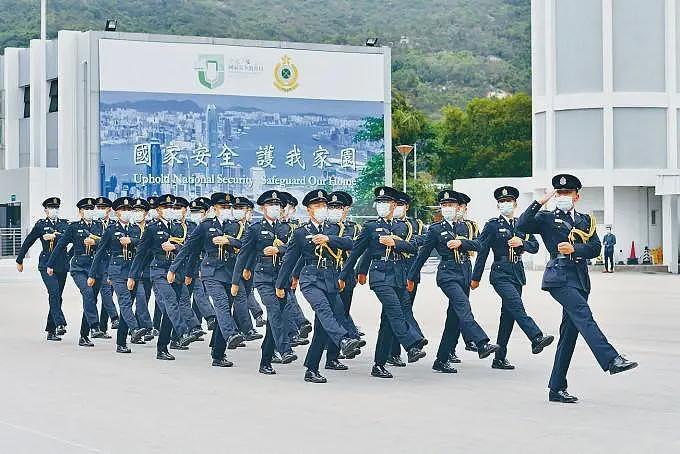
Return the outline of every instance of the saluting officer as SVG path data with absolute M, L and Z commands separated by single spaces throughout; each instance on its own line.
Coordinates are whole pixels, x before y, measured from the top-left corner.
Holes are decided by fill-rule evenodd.
M 299 284 L 302 293 L 311 306 L 315 313 L 313 336 L 304 364 L 307 369 L 304 377 L 305 381 L 316 383 L 326 383 L 326 378 L 319 374 L 319 364 L 324 350 L 330 344 L 339 347 L 344 355 L 356 354 L 365 341 L 351 338 L 346 330 L 339 322 L 343 309 L 339 296 L 337 264 L 344 251 L 352 248 L 352 241 L 339 235 L 340 231 L 338 224 L 327 223 L 328 210 L 327 205 L 328 195 L 324 189 L 310 191 L 303 199 L 303 205 L 307 208 L 310 218 L 309 222 L 296 229 L 286 251 L 276 282 L 276 296 L 284 299 L 294 268 L 299 265 Z
M 232 279 L 231 293 L 235 297 L 239 291 L 243 270 L 253 261 L 253 284 L 257 289 L 261 299 L 267 310 L 267 323 L 266 332 L 262 345 L 262 355 L 260 363 L 259 372 L 268 375 L 272 375 L 276 373 L 271 364 L 275 349 L 281 353 L 281 363 L 286 364 L 296 360 L 297 356 L 293 353 L 287 333 L 287 327 L 284 310 L 287 303 L 286 298 L 278 298 L 275 293 L 275 285 L 280 266 L 280 260 L 286 249 L 286 242 L 291 227 L 283 224 L 278 220 L 286 203 L 277 190 L 267 190 L 256 200 L 263 214 L 263 220 L 254 223 L 248 228 L 237 258 Z
M 101 277 L 101 281 L 98 286 L 100 290 L 98 294 L 102 304 L 100 314 L 100 328 L 105 333 L 107 332 L 109 319 L 111 319 L 111 329 L 117 329 L 119 324 L 119 315 L 113 299 L 113 288 L 109 281 L 107 274 L 108 259 L 101 263 L 97 272 Z M 99 221 L 102 225 L 101 229 L 102 233 L 106 231 L 111 223 L 110 216 L 112 206 L 112 202 L 108 197 L 99 196 L 95 201 L 96 214 L 95 219 Z M 111 338 L 107 333 L 104 338 Z
M 545 268 L 541 287 L 548 292 L 564 308 L 554 365 L 549 383 L 549 402 L 572 403 L 579 399 L 567 392 L 567 381 L 566 377 L 578 334 L 582 335 L 603 370 L 615 374 L 637 367 L 638 363 L 624 359 L 610 344 L 594 319 L 588 301 L 590 286 L 587 261 L 600 255 L 601 243 L 596 231 L 596 222 L 593 216 L 577 212 L 574 205 L 580 198 L 579 191 L 583 186 L 577 177 L 567 174 L 558 174 L 551 179 L 554 190 L 539 201 L 534 201 L 520 217 L 518 227 L 521 231 L 540 234 L 551 257 Z M 552 197 L 556 197 L 556 209 L 552 211 L 540 210 Z
M 426 355 L 422 348 L 426 342 L 408 323 L 404 314 L 403 307 L 409 304 L 410 300 L 404 285 L 407 270 L 403 266 L 403 253 L 415 253 L 417 249 L 414 243 L 406 241 L 396 233 L 404 227 L 404 223 L 394 220 L 393 216 L 399 192 L 392 187 L 379 187 L 374 190 L 378 219 L 365 223 L 340 274 L 341 289 L 354 271 L 354 265 L 365 252 L 371 261 L 369 273 L 369 283 L 382 305 L 381 319 L 376 346 L 375 362 L 370 375 L 380 378 L 393 378 L 392 374 L 384 367 L 391 352 L 393 335 L 407 351 L 409 362 L 415 362 Z
M 471 272 L 469 252 L 479 250 L 479 242 L 466 237 L 468 230 L 464 223 L 455 221 L 457 208 L 459 204 L 458 193 L 451 190 L 443 190 L 438 195 L 443 220 L 430 226 L 426 238 L 410 271 L 407 286 L 409 291 L 414 288 L 414 281 L 433 249 L 436 249 L 441 258 L 436 277 L 437 284 L 449 300 L 446 321 L 436 359 L 432 367 L 436 372 L 453 373 L 457 372 L 449 361 L 449 354 L 458 334 L 458 326 L 466 337 L 473 340 L 477 347 L 480 360 L 497 351 L 499 346 L 489 343 L 489 338 L 474 318 L 468 297 L 470 285 Z
M 191 277 L 188 274 L 184 281 L 188 284 L 189 293 L 192 298 L 192 307 L 198 319 L 204 318 L 207 323 L 208 330 L 213 331 L 216 321 L 215 310 L 206 292 L 200 276 Z M 207 217 L 207 212 L 211 209 L 212 203 L 210 199 L 206 197 L 198 197 L 191 202 L 189 207 L 190 211 L 190 221 L 196 225 L 200 225 Z M 198 261 L 202 261 L 203 257 L 202 252 Z
M 515 214 L 519 192 L 515 187 L 505 186 L 496 189 L 493 193 L 501 216 L 489 220 L 478 238 L 480 245 L 472 276 L 471 289 L 478 288 L 490 250 L 493 250 L 494 258 L 490 273 L 490 282 L 502 301 L 497 342 L 500 348 L 496 352 L 492 365 L 493 369 L 510 370 L 515 368 L 507 359 L 507 346 L 515 321 L 532 343 L 532 354 L 537 354 L 554 341 L 554 336 L 546 336 L 530 316 L 526 313 L 522 299 L 522 287 L 527 284 L 521 255 L 526 252 L 534 254 L 538 251 L 539 245 L 533 234 L 526 234 L 518 229 Z
M 95 222 L 95 198 L 83 198 L 76 205 L 79 210 L 80 220 L 71 222 L 62 235 L 60 235 L 46 264 L 48 276 L 54 276 L 56 267 L 61 267 L 67 256 L 71 254 L 70 273 L 82 296 L 83 312 L 80 331 L 79 346 L 90 347 L 95 346 L 89 338 L 102 338 L 105 334 L 99 327 L 99 316 L 96 304 L 96 297 L 99 290 L 97 285 L 90 287 L 86 284 L 96 245 L 102 234 L 101 223 Z M 67 253 L 66 249 L 70 243 L 73 247 Z
M 135 247 L 139 240 L 139 229 L 132 221 L 134 217 L 134 199 L 127 197 L 120 197 L 113 202 L 112 206 L 117 220 L 110 222 L 97 247 L 97 251 L 91 264 L 87 283 L 90 288 L 94 286 L 99 275 L 98 271 L 101 267 L 101 262 L 107 262 L 108 266 L 105 275 L 112 283 L 113 289 L 116 295 L 122 318 L 117 330 L 116 353 L 130 353 L 131 349 L 127 345 L 128 329 L 131 336 L 131 342 L 137 344 L 144 344 L 143 337 L 145 330 L 139 326 L 132 308 L 135 298 L 136 288 L 131 290 L 127 288 L 127 280 L 135 251 Z
M 231 311 L 233 299 L 230 294 L 230 285 L 234 267 L 236 254 L 233 250 L 241 245 L 241 240 L 237 238 L 242 227 L 231 219 L 232 194 L 217 192 L 210 197 L 216 218 L 204 220 L 190 235 L 185 249 L 177 257 L 169 269 L 167 281 L 175 281 L 175 272 L 187 266 L 190 271 L 189 277 L 193 279 L 202 251 L 203 258 L 200 264 L 200 274 L 207 292 L 214 302 L 217 324 L 212 336 L 212 365 L 218 367 L 230 367 L 234 364 L 226 358 L 226 348 L 234 349 L 244 340 L 235 323 Z
M 56 197 L 51 197 L 43 201 L 43 206 L 45 213 L 45 217 L 37 221 L 23 242 L 16 258 L 17 270 L 23 272 L 23 261 L 31 246 L 40 238 L 42 249 L 39 256 L 38 269 L 47 290 L 49 307 L 46 326 L 47 340 L 52 341 L 61 341 L 61 336 L 66 333 L 66 320 L 62 310 L 62 296 L 69 267 L 68 258 L 65 254 L 59 262 L 54 262 L 52 275 L 47 275 L 47 262 L 59 237 L 64 234 L 68 226 L 68 220 L 59 218 L 60 198 Z
M 168 348 L 171 338 L 173 328 L 179 337 L 178 345 L 187 346 L 196 339 L 188 334 L 188 328 L 181 314 L 179 306 L 179 300 L 182 289 L 180 285 L 170 284 L 167 280 L 167 273 L 176 253 L 181 249 L 181 245 L 171 240 L 176 231 L 171 220 L 176 216 L 174 212 L 175 197 L 170 194 L 159 196 L 157 203 L 158 220 L 152 224 L 147 225 L 139 243 L 132 264 L 127 284 L 129 290 L 134 289 L 136 283 L 141 277 L 145 267 L 150 266 L 150 275 L 153 285 L 155 298 L 162 315 L 159 336 L 157 342 L 157 360 L 175 360 L 174 356 L 169 353 Z

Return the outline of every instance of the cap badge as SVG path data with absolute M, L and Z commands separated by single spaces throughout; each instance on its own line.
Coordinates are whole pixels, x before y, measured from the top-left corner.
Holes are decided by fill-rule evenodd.
M 276 192 L 274 192 L 276 191 L 272 192 L 272 198 L 277 199 L 278 197 Z
M 508 194 L 508 192 L 506 188 L 503 188 L 502 193 L 502 195 L 507 196 Z
M 166 198 L 166 202 L 171 202 L 171 196 L 167 196 Z
M 129 205 L 129 201 L 128 199 L 124 199 L 124 205 Z
M 230 195 L 228 194 L 225 195 L 225 200 L 228 201 L 230 200 Z
M 379 191 L 379 195 L 382 196 L 386 195 L 385 194 L 385 190 L 383 189 L 382 189 Z
M 332 200 L 333 202 L 337 202 L 338 198 L 337 200 L 337 195 L 333 195 Z
M 563 176 L 562 176 L 559 181 L 561 185 L 566 185 L 566 178 Z
M 449 193 L 447 192 L 444 193 L 444 198 L 449 198 Z
M 318 191 L 317 195 L 320 199 L 321 198 L 323 197 L 323 193 L 322 191 Z

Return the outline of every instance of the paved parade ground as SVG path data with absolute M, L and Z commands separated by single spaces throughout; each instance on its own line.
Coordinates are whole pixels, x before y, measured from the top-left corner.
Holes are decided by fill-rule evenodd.
M 510 342 L 508 359 L 518 367 L 513 371 L 491 370 L 491 359 L 479 360 L 472 352 L 458 351 L 463 361 L 455 375 L 435 374 L 431 367 L 444 320 L 445 305 L 431 270 L 423 276 L 414 312 L 430 342 L 426 358 L 405 368 L 390 368 L 397 378 L 383 381 L 369 376 L 379 315 L 378 302 L 367 286 L 356 289 L 352 315 L 366 332 L 368 344 L 360 358 L 345 361 L 351 367 L 347 372 L 321 371 L 330 381 L 324 385 L 304 383 L 302 359 L 286 366 L 275 365 L 278 376 L 258 375 L 259 341 L 228 355 L 237 365 L 230 369 L 210 367 L 207 342 L 192 344 L 190 351 L 175 352 L 176 362 L 156 361 L 154 343 L 131 345 L 132 355 L 115 354 L 115 340 L 95 340 L 95 349 L 77 347 L 77 334 L 81 313 L 80 297 L 69 277 L 64 297 L 69 332 L 60 343 L 46 341 L 42 330 L 47 308 L 45 291 L 33 261 L 27 261 L 24 274 L 17 273 L 11 260 L 0 261 L 0 453 L 195 453 L 199 452 L 282 453 L 495 452 L 602 453 L 680 452 L 678 432 L 680 414 L 680 279 L 677 275 L 624 273 L 611 275 L 593 274 L 592 306 L 595 317 L 614 346 L 641 365 L 635 370 L 614 376 L 602 373 L 582 339 L 578 342 L 569 375 L 569 391 L 581 399 L 577 405 L 548 404 L 546 385 L 555 349 L 554 344 L 538 356 L 530 355 L 530 343 L 516 327 Z M 557 334 L 562 311 L 539 287 L 540 272 L 529 272 L 525 301 L 527 310 L 547 334 Z M 485 278 L 481 288 L 472 293 L 473 311 L 484 329 L 495 339 L 498 322 L 499 301 Z M 301 300 L 302 309 L 311 317 L 308 305 Z M 307 347 L 297 347 L 299 357 Z

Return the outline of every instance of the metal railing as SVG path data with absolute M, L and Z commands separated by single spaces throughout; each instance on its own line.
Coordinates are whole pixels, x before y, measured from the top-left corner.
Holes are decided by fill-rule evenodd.
M 0 228 L 0 257 L 12 257 L 16 256 L 21 246 L 22 241 L 20 228 Z

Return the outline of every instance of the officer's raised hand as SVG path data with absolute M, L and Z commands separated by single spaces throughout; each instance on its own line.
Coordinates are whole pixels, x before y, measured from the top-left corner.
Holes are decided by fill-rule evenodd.
M 277 247 L 273 246 L 268 246 L 264 248 L 263 252 L 265 256 L 272 256 L 278 254 L 279 250 Z
M 95 279 L 91 277 L 88 277 L 87 282 L 87 286 L 89 287 L 93 287 L 95 284 Z
M 188 276 L 186 276 L 184 281 L 186 286 L 192 285 L 191 284 L 193 280 L 192 277 Z
M 470 284 L 470 288 L 473 289 L 473 290 L 478 288 L 480 283 L 479 281 L 473 280 L 472 280 Z
M 251 276 L 252 276 L 252 272 L 248 269 L 244 269 L 242 273 L 242 276 L 244 280 L 250 280 Z
M 406 283 L 406 288 L 409 293 L 411 293 L 413 292 L 415 288 L 415 284 L 414 281 L 410 280 L 407 280 Z
M 231 287 L 231 292 L 230 292 L 233 297 L 236 297 L 239 291 L 239 285 L 237 284 L 232 284 Z
M 312 237 L 312 242 L 317 245 L 321 245 L 329 242 L 329 237 L 325 235 L 321 234 L 317 234 Z
M 523 243 L 522 239 L 516 236 L 515 236 L 508 240 L 508 246 L 513 247 L 518 247 L 523 245 Z
M 538 200 L 539 204 L 544 205 L 556 194 L 556 190 L 554 190 L 552 191 L 547 193 L 542 199 Z
M 24 268 L 23 264 L 16 263 L 18 264 L 16 265 L 18 272 L 22 273 Z
M 452 239 L 454 240 L 449 240 L 447 243 L 447 247 L 452 250 L 457 249 L 462 245 L 462 242 L 461 241 L 457 239 Z
M 573 245 L 571 243 L 567 242 L 562 242 L 557 245 L 558 251 L 559 252 L 566 255 L 574 253 L 575 250 Z
M 395 245 L 395 241 L 393 237 L 391 236 L 380 236 L 379 238 L 379 242 L 383 245 L 389 247 L 394 247 Z
M 168 271 L 166 276 L 168 283 L 173 284 L 176 276 L 174 272 L 170 271 Z
M 46 270 L 48 275 L 51 276 L 55 275 L 54 274 L 54 272 L 53 268 L 49 268 L 49 266 Z
M 168 252 L 174 251 L 176 248 L 177 247 L 173 244 L 167 241 L 161 244 L 163 251 Z
M 279 299 L 283 299 L 285 296 L 285 290 L 281 288 L 277 288 L 275 291 L 276 295 Z
M 127 287 L 129 291 L 130 291 L 134 290 L 135 284 L 135 280 L 132 278 L 128 278 L 127 281 Z
M 357 280 L 360 285 L 365 285 L 367 281 L 367 275 L 365 274 L 361 274 L 361 273 L 357 275 Z

